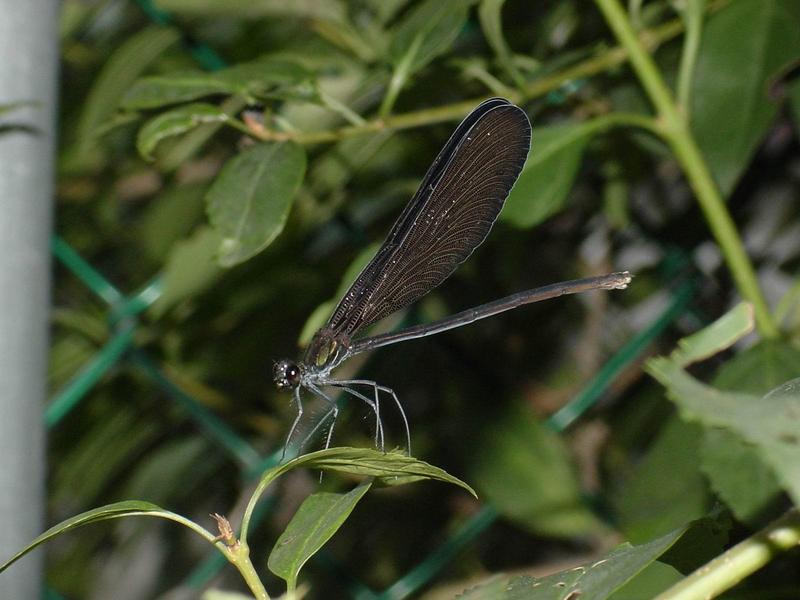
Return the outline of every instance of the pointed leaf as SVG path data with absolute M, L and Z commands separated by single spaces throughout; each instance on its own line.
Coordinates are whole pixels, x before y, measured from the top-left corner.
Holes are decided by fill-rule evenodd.
M 221 123 L 228 120 L 229 116 L 217 106 L 205 103 L 193 103 L 160 114 L 146 122 L 139 131 L 137 138 L 137 149 L 145 160 L 153 160 L 152 154 L 159 142 L 166 138 L 182 134 L 204 123 Z
M 327 470 L 361 476 L 374 477 L 385 485 L 400 485 L 428 479 L 436 480 L 458 485 L 477 498 L 475 491 L 467 484 L 439 468 L 395 450 L 384 453 L 374 449 L 342 447 L 333 448 L 303 455 L 267 471 L 261 477 L 262 482 L 271 481 L 282 474 L 299 467 L 320 470 Z
M 34 539 L 31 543 L 0 566 L 0 573 L 16 561 L 40 545 L 62 534 L 82 526 L 101 521 L 129 516 L 150 516 L 164 518 L 181 523 L 194 530 L 213 543 L 213 537 L 200 526 L 177 514 L 167 511 L 152 503 L 141 501 L 124 501 L 103 506 L 80 514 L 66 520 L 52 527 Z
M 671 353 L 670 360 L 680 367 L 685 367 L 708 358 L 730 347 L 745 335 L 751 331 L 754 325 L 754 315 L 752 305 L 745 303 L 741 303 L 711 324 L 700 331 L 680 340 L 678 344 L 678 349 Z
M 294 588 L 301 568 L 338 530 L 371 486 L 371 482 L 367 481 L 347 493 L 339 493 L 321 492 L 313 494 L 304 501 L 276 543 L 268 559 L 268 567 L 275 574 L 287 581 L 289 589 Z
M 219 264 L 226 267 L 235 265 L 253 256 L 270 244 L 283 229 L 295 194 L 302 181 L 306 165 L 305 153 L 300 146 L 291 142 L 280 143 L 272 142 L 258 144 L 244 151 L 226 163 L 207 195 L 207 206 L 210 222 L 222 239 L 218 255 Z

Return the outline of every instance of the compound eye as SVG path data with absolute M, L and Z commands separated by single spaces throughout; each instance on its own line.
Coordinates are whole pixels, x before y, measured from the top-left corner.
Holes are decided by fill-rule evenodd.
M 275 363 L 273 370 L 273 380 L 279 389 L 286 389 L 295 387 L 300 384 L 301 378 L 301 371 L 299 366 L 294 362 L 284 360 Z
M 294 386 L 300 383 L 300 370 L 298 366 L 292 364 L 287 367 L 285 374 L 286 380 L 293 386 Z

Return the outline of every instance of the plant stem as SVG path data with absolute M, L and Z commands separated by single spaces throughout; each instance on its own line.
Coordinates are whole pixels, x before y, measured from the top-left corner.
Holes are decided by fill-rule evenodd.
M 227 559 L 237 568 L 253 594 L 257 600 L 271 600 L 253 565 L 249 557 L 249 546 L 245 543 L 239 542 L 235 546 L 227 547 L 225 554 Z
M 674 152 L 694 193 L 731 272 L 738 289 L 742 296 L 753 304 L 760 334 L 767 339 L 775 339 L 779 332 L 762 294 L 753 268 L 734 223 L 686 122 L 679 110 L 653 59 L 643 46 L 618 0 L 595 0 L 610 27 L 628 55 L 630 63 L 659 115 L 662 136 Z
M 717 596 L 768 563 L 781 552 L 789 550 L 800 544 L 800 512 L 796 507 L 751 537 L 743 541 L 703 566 L 681 581 L 658 596 L 655 600 L 688 600 L 712 598 Z
M 676 84 L 678 105 L 686 120 L 690 122 L 690 98 L 697 56 L 699 51 L 703 24 L 703 17 L 705 10 L 705 0 L 695 0 L 695 2 L 687 2 L 683 10 L 683 14 L 686 30 L 680 65 Z

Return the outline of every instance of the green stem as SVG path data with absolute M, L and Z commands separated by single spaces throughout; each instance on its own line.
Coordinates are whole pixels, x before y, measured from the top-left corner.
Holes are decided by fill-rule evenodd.
M 759 330 L 763 338 L 774 339 L 779 333 L 758 284 L 757 279 L 738 232 L 687 124 L 677 107 L 671 93 L 652 58 L 642 45 L 618 0 L 595 0 L 610 27 L 621 44 L 626 50 L 631 64 L 647 94 L 657 110 L 661 124 L 661 135 L 670 146 L 679 161 L 731 272 L 738 289 L 742 296 L 753 304 Z
M 686 120 L 690 122 L 690 99 L 695 67 L 701 39 L 703 15 L 705 11 L 705 0 L 698 0 L 694 2 L 687 2 L 683 12 L 683 16 L 686 26 L 686 31 L 684 43 L 676 86 L 679 106 Z
M 240 542 L 233 546 L 227 547 L 225 554 L 227 559 L 235 566 L 242 576 L 254 596 L 258 600 L 271 600 L 249 557 L 249 548 L 246 543 Z
M 239 534 L 241 543 L 246 545 L 247 537 L 249 530 L 249 526 L 255 506 L 265 490 L 274 479 L 277 474 L 273 472 L 273 476 L 264 476 L 259 482 L 251 497 L 245 510 L 243 516 Z
M 307 145 L 332 142 L 385 130 L 400 130 L 462 119 L 476 104 L 488 98 L 484 96 L 434 108 L 374 119 L 357 126 L 349 125 L 334 129 L 310 132 L 265 130 L 261 132 L 248 131 L 248 135 L 264 141 L 292 141 Z M 618 46 L 556 73 L 541 78 L 527 84 L 521 92 L 509 93 L 508 98 L 517 103 L 542 97 L 570 82 L 608 71 L 626 62 L 628 54 L 624 47 Z M 641 43 L 650 53 L 664 43 L 680 35 L 685 30 L 681 19 L 675 19 L 655 28 L 642 31 L 640 35 Z M 731 0 L 717 0 L 709 3 L 707 13 L 713 13 L 725 7 Z M 382 104 L 390 110 L 394 103 L 388 90 Z
M 384 97 L 378 112 L 379 118 L 385 118 L 391 113 L 398 96 L 408 79 L 412 63 L 415 59 L 422 41 L 422 36 L 417 34 L 408 50 L 399 63 L 395 65 L 389 84 L 387 91 Z
M 796 508 L 791 510 L 759 532 L 725 552 L 658 596 L 655 600 L 690 600 L 711 598 L 716 597 L 768 563 L 777 555 L 800 545 L 800 511 Z

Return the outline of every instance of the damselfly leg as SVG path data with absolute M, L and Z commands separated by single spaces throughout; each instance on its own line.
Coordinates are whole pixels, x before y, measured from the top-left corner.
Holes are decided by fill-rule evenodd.
M 340 385 L 341 382 L 335 381 L 331 381 L 328 385 L 341 389 L 357 398 L 362 400 L 373 409 L 376 417 L 375 442 L 375 446 L 385 453 L 385 442 L 383 426 L 380 417 L 380 405 L 378 391 L 376 387 L 374 390 L 375 396 L 373 401 L 363 394 L 346 385 Z
M 329 385 L 342 387 L 356 385 L 363 385 L 373 388 L 377 400 L 379 391 L 391 395 L 403 420 L 404 424 L 407 441 L 407 452 L 410 457 L 411 451 L 410 429 L 408 420 L 404 410 L 395 392 L 390 388 L 380 385 L 376 382 L 371 380 L 358 380 L 337 380 L 328 382 Z

